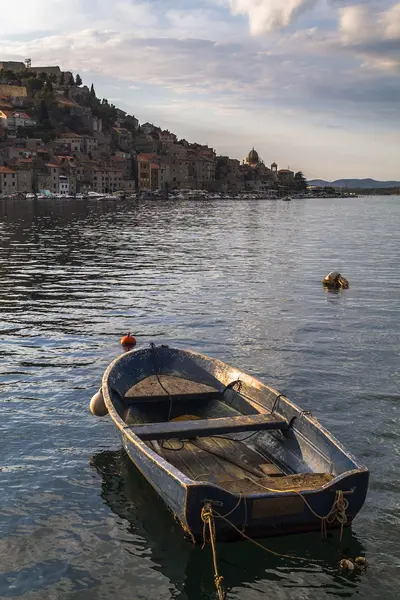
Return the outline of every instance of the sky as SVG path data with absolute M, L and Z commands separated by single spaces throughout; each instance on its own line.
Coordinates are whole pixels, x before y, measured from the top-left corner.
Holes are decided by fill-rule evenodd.
M 372 177 L 383 180 L 400 180 L 400 2 L 396 0 L 113 0 L 39 0 L 18 0 L 17 9 L 5 0 L 0 0 L 0 60 L 23 60 L 31 57 L 33 66 L 58 64 L 62 69 L 79 73 L 86 84 L 94 83 L 98 97 L 105 97 L 143 122 L 150 121 L 188 140 L 212 145 L 218 153 L 242 159 L 254 145 L 266 165 L 276 161 L 279 167 L 303 171 L 308 178 Z

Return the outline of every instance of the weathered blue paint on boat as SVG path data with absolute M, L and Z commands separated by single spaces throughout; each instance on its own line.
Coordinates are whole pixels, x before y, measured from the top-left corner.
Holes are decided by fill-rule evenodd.
M 201 508 L 209 501 L 220 514 L 229 514 L 229 520 L 237 527 L 254 537 L 270 534 L 290 533 L 320 529 L 321 521 L 314 513 L 321 516 L 327 515 L 332 507 L 337 490 L 342 490 L 349 505 L 347 510 L 348 524 L 352 521 L 362 507 L 366 497 L 369 475 L 368 470 L 327 431 L 311 413 L 303 411 L 283 395 L 247 374 L 218 360 L 194 352 L 161 346 L 125 353 L 112 362 L 104 374 L 102 388 L 108 412 L 121 434 L 124 446 L 131 460 L 163 499 L 188 533 L 197 540 L 202 536 Z M 124 420 L 125 395 L 132 386 L 155 374 L 177 376 L 210 386 L 222 394 L 227 405 L 232 404 L 243 414 L 273 414 L 286 421 L 289 426 L 280 434 L 268 431 L 256 433 L 254 449 L 272 457 L 276 465 L 289 467 L 293 473 L 332 473 L 332 479 L 320 486 L 293 491 L 269 491 L 260 487 L 246 494 L 229 491 L 221 485 L 207 481 L 197 481 L 186 475 L 144 442 Z M 227 522 L 216 518 L 217 536 L 233 538 L 239 537 Z M 238 379 L 241 383 L 240 393 L 227 386 Z M 336 523 L 328 523 L 328 527 L 339 527 Z M 267 487 L 272 490 L 273 477 Z M 302 497 L 307 501 L 312 511 L 307 506 Z

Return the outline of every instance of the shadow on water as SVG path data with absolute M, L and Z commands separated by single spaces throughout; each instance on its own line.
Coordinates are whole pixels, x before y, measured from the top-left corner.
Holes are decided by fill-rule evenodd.
M 101 497 L 115 514 L 129 523 L 127 531 L 134 535 L 143 535 L 152 553 L 152 559 L 159 571 L 171 581 L 179 592 L 178 598 L 194 600 L 202 598 L 215 598 L 212 567 L 212 558 L 209 546 L 204 550 L 185 539 L 182 529 L 151 486 L 136 469 L 123 449 L 119 451 L 103 451 L 92 456 L 91 463 L 101 477 Z M 238 589 L 249 588 L 266 592 L 276 587 L 277 591 L 283 587 L 289 592 L 300 589 L 320 589 L 322 594 L 335 594 L 339 597 L 349 597 L 356 593 L 358 583 L 362 577 L 362 572 L 354 573 L 347 577 L 337 567 L 341 558 L 365 555 L 365 549 L 351 529 L 346 529 L 340 551 L 338 533 L 333 533 L 324 541 L 318 533 L 264 539 L 259 541 L 274 552 L 293 556 L 304 557 L 305 561 L 279 557 L 263 551 L 249 542 L 224 543 L 218 544 L 218 560 L 220 572 L 223 576 L 229 598 L 236 593 Z

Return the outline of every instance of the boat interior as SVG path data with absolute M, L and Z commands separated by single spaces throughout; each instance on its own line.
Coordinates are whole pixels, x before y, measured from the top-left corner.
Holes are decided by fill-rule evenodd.
M 319 488 L 332 480 L 335 475 L 335 466 L 329 458 L 321 453 L 315 453 L 305 440 L 295 433 L 289 420 L 273 409 L 269 412 L 257 410 L 240 385 L 231 385 L 222 390 L 207 384 L 168 374 L 157 375 L 153 374 L 135 384 L 125 393 L 119 412 L 128 427 L 147 445 L 191 480 L 212 483 L 232 493 L 247 495 L 261 493 L 266 490 L 311 490 Z

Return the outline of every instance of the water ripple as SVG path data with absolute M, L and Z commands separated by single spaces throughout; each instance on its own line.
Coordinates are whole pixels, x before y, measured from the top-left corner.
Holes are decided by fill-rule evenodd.
M 104 369 L 119 352 L 119 336 L 130 329 L 142 345 L 154 341 L 198 349 L 259 376 L 314 413 L 371 469 L 371 485 L 366 505 L 344 540 L 343 552 L 349 555 L 366 554 L 371 566 L 365 574 L 346 577 L 337 570 L 338 554 L 336 537 L 322 542 L 317 534 L 265 540 L 274 551 L 322 559 L 322 565 L 302 565 L 265 554 L 246 543 L 220 545 L 218 554 L 230 598 L 318 599 L 353 597 L 384 600 L 399 597 L 398 568 L 400 561 L 398 539 L 400 522 L 399 471 L 400 440 L 399 427 L 400 375 L 399 367 L 400 285 L 398 277 L 400 202 L 396 197 L 330 201 L 161 203 L 33 202 L 27 204 L 0 201 L 0 356 L 0 403 L 2 410 L 0 445 L 0 597 L 35 599 L 173 598 L 196 600 L 215 597 L 209 550 L 194 548 L 183 539 L 182 532 L 157 496 L 128 462 L 111 422 L 95 420 L 88 411 L 89 398 L 97 389 Z M 340 294 L 325 293 L 319 280 L 330 270 L 340 269 L 350 281 L 350 289 Z

